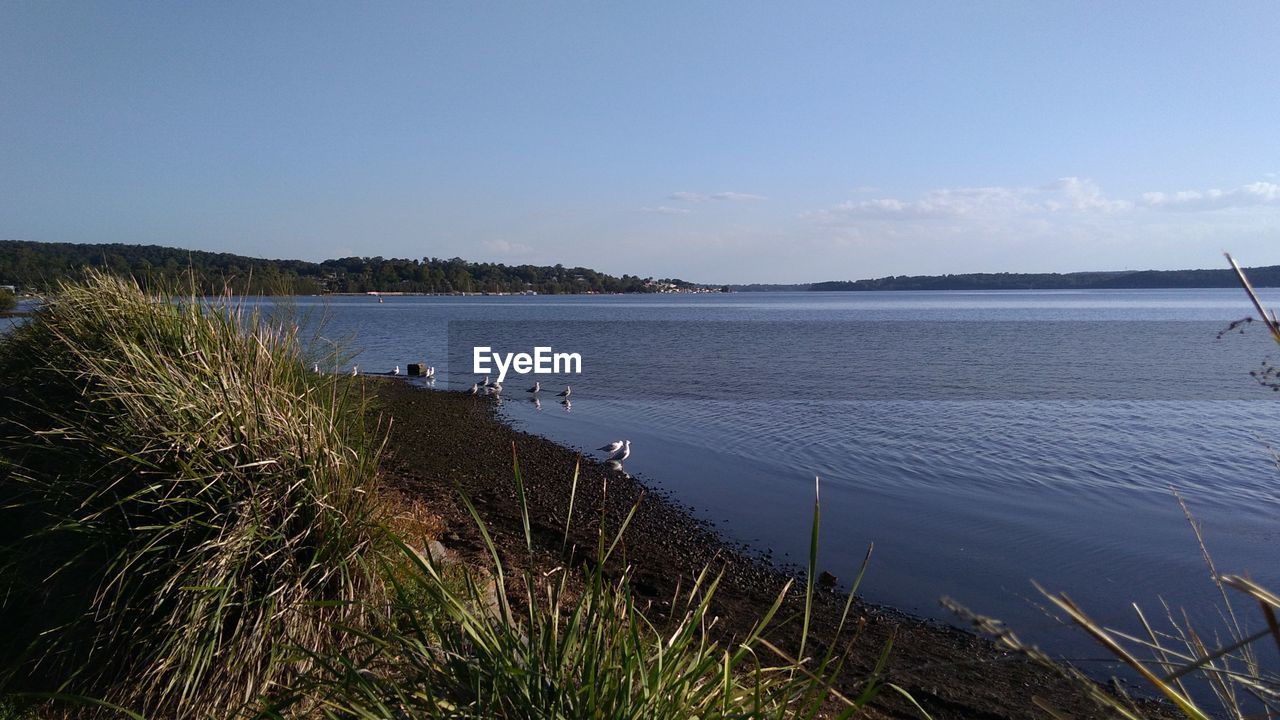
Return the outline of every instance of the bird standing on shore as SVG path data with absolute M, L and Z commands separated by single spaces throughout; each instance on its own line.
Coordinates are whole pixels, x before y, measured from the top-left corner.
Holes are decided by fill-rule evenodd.
M 478 382 L 472 384 L 471 390 L 471 394 L 474 395 L 478 394 L 480 386 Z
M 603 451 L 607 454 L 613 454 L 625 445 L 623 440 L 618 440 L 601 447 L 597 450 Z
M 531 393 L 536 393 L 540 392 L 540 382 L 536 381 L 533 387 L 529 388 L 526 392 Z
M 395 365 L 393 370 L 391 374 L 394 376 L 399 376 L 400 374 L 400 367 L 397 365 Z
M 358 367 L 358 365 L 353 365 L 353 369 L 351 375 L 354 376 L 358 376 L 359 372 Z
M 630 451 L 630 441 L 626 440 L 623 444 L 622 448 L 611 453 L 607 460 L 620 463 L 629 457 Z
M 557 394 L 557 397 L 562 397 L 567 399 L 571 394 L 571 390 L 570 386 L 566 385 L 565 389 L 561 392 Z
M 319 374 L 320 372 L 318 365 L 319 364 L 313 364 L 313 371 L 315 374 Z

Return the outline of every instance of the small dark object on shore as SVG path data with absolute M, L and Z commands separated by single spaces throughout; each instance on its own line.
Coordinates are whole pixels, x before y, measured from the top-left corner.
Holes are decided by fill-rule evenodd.
M 835 588 L 838 579 L 835 575 L 827 571 L 822 571 L 818 577 L 818 586 L 825 590 L 830 590 Z
M 412 363 L 407 366 L 408 375 L 412 377 L 421 376 L 425 369 L 425 364 L 419 363 Z

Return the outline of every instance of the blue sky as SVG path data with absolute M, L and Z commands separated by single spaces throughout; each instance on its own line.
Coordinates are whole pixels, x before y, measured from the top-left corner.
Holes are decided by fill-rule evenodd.
M 153 243 L 271 257 L 424 256 L 591 266 L 605 271 L 719 282 L 793 282 L 949 272 L 1215 267 L 1227 248 L 1251 265 L 1280 264 L 1280 79 L 1274 64 L 1280 9 L 1276 3 L 899 2 L 865 3 L 59 3 L 0 3 L 0 237 L 52 241 Z

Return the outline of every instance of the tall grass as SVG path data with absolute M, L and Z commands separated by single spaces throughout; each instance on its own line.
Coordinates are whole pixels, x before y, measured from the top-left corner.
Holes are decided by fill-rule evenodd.
M 519 572 L 511 571 L 475 507 L 463 497 L 490 556 L 484 567 L 460 568 L 402 542 L 400 563 L 386 572 L 393 580 L 394 625 L 375 633 L 351 631 L 351 641 L 338 653 L 312 655 L 313 673 L 271 716 L 297 715 L 300 708 L 331 718 L 435 717 L 676 719 L 853 717 L 888 686 L 877 673 L 866 679 L 853 699 L 833 688 L 858 633 L 840 642 L 834 637 L 824 655 L 796 661 L 764 639 L 792 586 L 786 587 L 748 635 L 725 647 L 710 639 L 717 620 L 711 612 L 720 577 L 708 567 L 672 598 L 669 621 L 652 621 L 631 597 L 629 567 L 609 578 L 605 570 L 617 553 L 631 515 L 609 534 L 604 530 L 603 514 L 591 563 L 577 564 L 569 557 L 551 570 L 538 571 L 521 474 L 513 453 L 514 483 L 524 522 L 527 559 Z M 812 583 L 804 602 L 811 606 Z
M 1280 597 L 1242 576 L 1219 574 L 1197 523 L 1179 497 L 1200 547 L 1211 580 L 1219 594 L 1219 622 L 1211 627 L 1165 604 L 1160 617 L 1147 615 L 1136 603 L 1132 606 L 1141 630 L 1140 635 L 1101 625 L 1064 592 L 1051 592 L 1036 584 L 1037 590 L 1066 618 L 1174 707 L 1178 714 L 1190 720 L 1272 718 L 1280 716 L 1280 674 L 1262 659 L 1267 649 L 1256 646 L 1262 641 L 1280 646 L 1280 624 L 1275 613 L 1280 609 Z M 999 621 L 976 614 L 946 598 L 943 603 L 982 632 L 991 635 L 1008 647 L 1077 681 L 1083 695 L 1120 718 L 1143 720 L 1149 711 L 1125 694 L 1118 683 L 1110 693 L 1070 666 L 1058 664 L 1040 650 L 1025 643 Z M 1249 627 L 1247 606 L 1257 604 L 1262 620 L 1259 627 Z M 1055 718 L 1064 710 L 1036 701 Z
M 24 325 L 0 341 L 0 385 L 8 415 L 0 422 L 0 627 L 0 680 L 8 690 L 76 693 L 163 717 L 231 717 L 299 669 L 279 656 L 281 646 L 321 649 L 333 638 L 335 623 L 358 621 L 355 602 L 367 600 L 378 584 L 364 558 L 377 539 L 374 482 L 378 447 L 365 428 L 359 400 L 346 379 L 313 374 L 297 343 L 297 326 L 273 326 L 227 301 L 208 303 L 192 293 L 144 292 L 133 282 L 90 271 L 84 283 L 66 285 Z
M 715 641 L 713 605 L 720 579 L 711 567 L 674 595 L 669 614 L 654 620 L 633 600 L 626 564 L 616 573 L 628 521 L 606 535 L 602 508 L 594 557 L 583 563 L 562 543 L 560 566 L 545 570 L 545 548 L 535 548 L 522 476 L 513 452 L 513 476 L 522 515 L 527 562 L 514 569 L 504 560 L 475 506 L 462 497 L 489 550 L 488 562 L 464 567 L 420 551 L 427 538 L 405 536 L 376 486 L 380 433 L 368 429 L 359 380 L 315 373 L 300 347 L 297 321 L 274 322 L 233 304 L 166 290 L 148 293 L 132 282 L 89 271 L 86 281 L 65 286 L 25 324 L 0 341 L 0 625 L 0 716 L 20 714 L 32 697 L 77 699 L 83 712 L 181 718 L 279 717 L 712 718 L 852 717 L 890 685 L 881 676 L 890 647 L 879 648 L 881 662 L 848 698 L 835 685 L 862 627 L 806 657 L 815 582 L 819 506 L 815 495 L 813 542 L 803 600 L 800 655 L 794 659 L 764 638 L 792 590 L 789 584 L 751 632 L 727 646 Z M 856 583 L 839 624 L 844 630 Z
M 1149 685 L 1189 720 L 1267 718 L 1280 717 L 1280 671 L 1262 661 L 1264 650 L 1258 643 L 1270 643 L 1280 650 L 1280 596 L 1244 576 L 1220 573 L 1208 549 L 1199 523 L 1192 515 L 1181 495 L 1174 494 L 1192 529 L 1220 601 L 1216 604 L 1220 622 L 1211 630 L 1165 604 L 1162 618 L 1153 623 L 1138 605 L 1132 605 L 1142 630 L 1141 636 L 1101 625 L 1064 592 L 1051 592 L 1037 585 L 1037 590 L 1072 623 Z M 1041 651 L 1024 643 L 999 621 L 976 614 L 946 598 L 943 604 L 1007 646 L 1077 680 L 1087 696 L 1119 717 L 1141 720 L 1145 712 L 1122 692 L 1108 693 L 1073 668 L 1056 664 Z M 1272 339 L 1280 344 L 1280 319 L 1266 309 L 1242 269 L 1229 253 L 1226 258 Z M 1262 621 L 1259 628 L 1251 628 L 1247 620 L 1252 614 L 1237 605 L 1256 605 Z M 1276 389 L 1272 371 L 1260 376 L 1251 372 L 1264 386 Z M 1054 717 L 1060 716 L 1058 710 L 1039 703 Z

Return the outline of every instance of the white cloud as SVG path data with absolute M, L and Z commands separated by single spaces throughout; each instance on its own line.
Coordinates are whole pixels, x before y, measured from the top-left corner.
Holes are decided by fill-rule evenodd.
M 1076 177 L 1065 177 L 1038 187 L 1005 187 L 997 186 L 932 189 L 914 200 L 889 197 L 847 201 L 830 208 L 802 214 L 802 218 L 825 224 L 842 224 L 867 220 L 977 220 L 990 221 L 1005 218 L 1045 215 L 1077 215 L 1108 214 L 1132 210 L 1134 202 L 1107 198 L 1097 184 L 1090 180 Z
M 799 214 L 801 240 L 857 264 L 879 258 L 893 273 L 910 266 L 912 272 L 950 272 L 1011 269 L 1096 269 L 1130 267 L 1204 267 L 1223 246 L 1242 251 L 1259 247 L 1259 238 L 1273 237 L 1280 229 L 1280 183 L 1259 181 L 1224 190 L 1186 190 L 1179 192 L 1149 192 L 1121 198 L 1108 196 L 1098 184 L 1085 178 L 1067 177 L 1042 185 L 939 188 L 914 196 L 852 197 L 836 205 Z M 1275 250 L 1254 250 L 1261 255 Z
M 754 194 L 731 192 L 717 192 L 710 195 L 712 200 L 723 200 L 737 202 L 754 202 L 763 201 L 767 199 L 766 197 Z
M 489 240 L 482 243 L 483 247 L 496 254 L 504 256 L 519 256 L 531 254 L 534 250 L 531 246 L 521 243 L 502 240 Z
M 801 217 L 822 223 L 837 224 L 849 221 L 868 220 L 917 220 L 959 218 L 968 216 L 1023 212 L 1030 208 L 1027 196 L 1031 191 L 1025 189 L 993 187 L 935 189 L 914 200 L 904 200 L 896 198 L 879 198 L 845 202 L 828 209 L 804 213 Z
M 727 191 L 707 193 L 681 191 L 672 193 L 666 197 L 672 200 L 688 202 L 725 201 L 734 202 L 754 202 L 763 201 L 768 198 L 759 195 Z
M 1097 184 L 1090 180 L 1076 177 L 1064 177 L 1044 187 L 1043 190 L 1054 195 L 1043 200 L 1045 208 L 1051 210 L 1061 210 L 1117 212 L 1129 209 L 1134 205 L 1130 201 L 1106 199 Z
M 1195 190 L 1187 190 L 1169 193 L 1161 192 L 1148 192 L 1141 196 L 1140 204 L 1153 209 L 1187 211 L 1207 211 L 1266 205 L 1280 205 L 1280 184 L 1268 182 L 1255 182 L 1229 190 L 1212 189 L 1203 191 Z
M 693 211 L 687 208 L 681 208 L 665 206 L 658 206 L 656 207 L 641 207 L 637 212 L 653 214 L 672 215 L 687 215 L 692 213 Z

